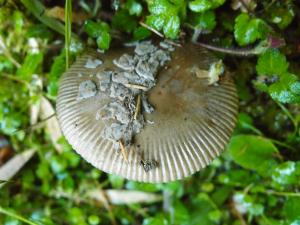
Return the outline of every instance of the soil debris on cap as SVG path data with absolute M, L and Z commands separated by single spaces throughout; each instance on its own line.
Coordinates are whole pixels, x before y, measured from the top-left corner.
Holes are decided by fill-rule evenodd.
M 158 165 L 158 163 L 154 160 L 141 160 L 140 164 L 144 169 L 145 172 L 149 172 L 150 170 L 155 169 Z
M 133 57 L 127 54 L 122 55 L 119 59 L 114 59 L 113 62 L 115 65 L 124 70 L 127 70 L 132 71 L 134 68 L 134 61 Z
M 96 84 L 92 81 L 91 80 L 87 80 L 82 82 L 79 84 L 79 87 L 77 99 L 78 100 L 86 99 L 95 96 L 97 93 L 97 88 Z
M 85 65 L 84 66 L 85 68 L 94 69 L 101 65 L 102 65 L 103 62 L 102 61 L 98 59 L 94 59 L 88 58 L 88 59 Z
M 169 51 L 174 51 L 175 49 L 175 47 L 168 42 L 166 41 L 162 41 L 161 43 L 160 41 L 160 45 L 159 43 L 160 47 L 163 47 L 161 48 L 165 49 Z
M 170 51 L 167 49 L 161 48 L 154 45 L 149 41 L 143 41 L 145 42 L 136 43 L 133 54 L 129 54 L 125 53 L 118 58 L 113 60 L 113 64 L 118 68 L 115 70 L 110 70 L 97 74 L 97 78 L 99 79 L 99 88 L 100 94 L 108 96 L 110 102 L 98 110 L 96 114 L 96 119 L 104 121 L 105 127 L 101 134 L 102 137 L 113 141 L 115 149 L 120 149 L 120 142 L 124 147 L 121 152 L 124 156 L 124 149 L 128 149 L 132 143 L 133 138 L 137 133 L 141 132 L 145 124 L 143 113 L 151 113 L 155 110 L 148 102 L 147 93 L 156 83 L 156 76 L 159 69 L 171 60 Z M 154 168 L 154 166 L 148 163 L 147 168 Z

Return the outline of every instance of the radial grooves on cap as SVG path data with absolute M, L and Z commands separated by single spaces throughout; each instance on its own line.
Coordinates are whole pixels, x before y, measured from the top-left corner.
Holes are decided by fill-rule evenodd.
M 197 158 L 196 158 L 191 150 L 192 148 L 193 150 L 192 146 L 191 146 L 187 136 L 186 135 L 188 134 L 182 134 L 182 135 L 185 140 L 186 141 L 182 142 L 185 147 L 185 151 L 184 151 L 186 163 L 190 169 L 188 174 L 192 174 L 194 172 L 192 171 L 197 171 L 202 166 L 200 165 L 199 164 Z
M 100 121 L 95 120 L 95 115 L 96 111 L 89 113 L 82 109 L 86 100 L 77 101 L 78 86 L 84 79 L 98 80 L 95 76 L 99 69 L 87 69 L 84 66 L 88 58 L 96 58 L 100 59 L 105 63 L 110 56 L 109 53 L 104 54 L 100 54 L 93 52 L 89 52 L 78 59 L 64 75 L 61 80 L 58 96 L 57 105 L 57 112 L 59 121 L 63 132 L 67 139 L 76 151 L 86 160 L 96 167 L 106 172 L 113 173 L 127 178 L 133 180 L 148 182 L 166 182 L 183 178 L 190 175 L 209 164 L 215 157 L 221 153 L 229 139 L 236 122 L 237 110 L 237 96 L 235 86 L 232 80 L 228 74 L 220 82 L 218 86 L 212 86 L 205 94 L 205 99 L 207 99 L 207 104 L 202 110 L 202 115 L 193 115 L 187 124 L 174 124 L 174 130 L 171 137 L 159 131 L 151 133 L 151 139 L 142 136 L 143 130 L 139 135 L 139 140 L 142 147 L 133 146 L 127 150 L 129 163 L 126 163 L 121 153 L 113 149 L 112 142 L 108 140 L 104 140 L 99 133 L 103 130 L 104 124 Z M 140 163 L 141 159 L 146 160 L 154 160 L 158 162 L 158 167 L 146 173 Z M 213 56 L 200 60 L 203 68 L 208 69 Z M 207 55 L 206 51 L 201 49 L 201 54 Z M 211 119 L 203 119 L 203 113 Z M 96 104 L 97 101 L 91 101 L 91 104 Z M 79 72 L 82 76 L 78 76 Z M 156 126 L 156 124 L 148 126 Z M 93 97 L 96 100 L 97 96 Z
M 175 155 L 178 151 L 178 148 L 177 139 L 173 139 L 173 140 L 168 139 L 168 144 L 169 150 L 168 152 L 170 156 L 169 170 L 171 171 L 175 170 L 172 168 L 176 168 L 177 172 L 178 170 L 177 174 L 173 173 L 171 178 L 172 180 L 177 179 L 181 179 L 183 176 L 183 170 L 180 163 L 180 158 L 176 158 Z
M 192 169 L 193 170 L 194 165 L 194 161 L 191 157 L 191 160 L 188 159 L 187 152 L 188 150 L 186 146 L 186 141 L 181 133 L 180 135 L 179 133 L 178 138 L 178 144 L 180 151 L 178 154 L 179 160 L 181 160 L 181 165 L 184 173 L 184 177 L 191 173 Z
M 199 143 L 202 143 L 203 147 L 199 149 L 201 149 L 202 158 L 206 159 L 205 160 L 205 164 L 203 165 L 207 165 L 210 161 L 211 158 L 214 158 L 218 149 L 214 146 L 217 146 L 210 139 L 206 138 L 206 134 L 203 129 L 199 126 L 194 130 L 198 133 L 202 135 L 200 135 L 195 137 Z M 202 125 L 200 122 L 199 125 L 201 124 L 202 127 Z

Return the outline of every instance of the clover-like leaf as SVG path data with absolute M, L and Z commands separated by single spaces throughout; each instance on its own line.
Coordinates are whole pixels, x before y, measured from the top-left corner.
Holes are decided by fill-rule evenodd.
M 146 23 L 150 26 L 157 30 L 161 30 L 163 28 L 165 21 L 165 19 L 163 15 L 149 15 L 151 16 L 147 16 Z
M 128 0 L 127 2 L 126 0 L 125 6 L 128 10 L 130 15 L 134 15 L 138 16 L 141 15 L 143 8 L 141 4 L 141 3 L 138 2 L 134 0 Z
M 154 0 L 147 0 L 148 6 L 148 8 L 151 14 L 157 15 L 162 14 L 166 14 L 170 13 L 170 12 L 174 6 L 167 0 L 158 0 L 160 1 Z
M 291 7 L 287 8 L 283 7 L 273 7 L 271 10 L 271 14 L 270 18 L 273 23 L 277 24 L 277 25 L 280 29 L 284 29 L 288 26 L 290 25 L 293 20 L 295 16 L 295 13 Z
M 265 38 L 266 35 L 268 31 L 268 27 L 266 23 L 263 20 L 255 18 L 251 18 L 248 14 L 244 13 L 242 13 L 236 18 L 235 22 L 234 31 L 234 35 L 237 42 L 240 46 L 244 46 L 253 43 L 257 40 Z
M 109 33 L 110 30 L 109 25 L 103 22 L 96 22 L 89 20 L 88 19 L 85 23 L 84 28 L 86 32 L 87 32 L 89 36 L 96 39 L 97 46 L 101 49 L 107 50 L 109 48 L 111 40 L 111 37 Z
M 210 11 L 212 10 L 201 13 L 196 13 L 192 14 L 191 21 L 191 22 L 196 29 L 203 30 L 209 30 L 209 31 L 214 29 L 216 25 L 216 20 L 214 11 Z
M 84 25 L 84 28 L 86 32 L 87 32 L 89 36 L 95 38 L 99 37 L 102 33 L 104 31 L 108 32 L 109 30 L 109 25 L 103 22 L 95 22 L 91 20 L 87 20 Z
M 300 101 L 300 83 L 295 75 L 288 73 L 284 73 L 286 74 L 282 74 L 279 81 L 269 86 L 269 93 L 274 100 L 284 103 L 299 103 Z
M 136 17 L 129 14 L 130 13 L 126 10 L 125 9 L 117 11 L 117 12 L 112 19 L 112 25 L 113 27 L 122 31 L 129 32 L 127 33 L 134 31 L 136 28 L 138 24 L 136 20 Z
M 261 75 L 273 76 L 274 75 L 280 75 L 286 72 L 289 66 L 289 64 L 286 59 L 286 57 L 282 54 L 281 54 L 279 50 L 275 49 L 268 49 L 268 50 L 259 56 L 256 68 L 258 74 Z
M 178 36 L 180 28 L 180 19 L 184 17 L 186 13 L 185 1 L 172 0 L 174 1 L 164 0 L 158 0 L 160 1 L 152 0 L 147 0 L 148 6 L 149 12 L 150 10 L 151 15 L 147 16 L 146 23 L 151 27 L 158 31 L 163 31 L 164 35 L 168 38 L 174 39 Z
M 111 40 L 111 36 L 110 35 L 108 32 L 105 31 L 97 38 L 96 43 L 97 41 L 97 45 L 100 49 L 107 50 L 109 48 Z
M 194 0 L 196 1 L 192 1 L 189 3 L 189 7 L 192 11 L 197 12 L 204 12 L 209 10 L 214 9 L 224 4 L 225 2 L 225 0 Z
M 179 32 L 180 24 L 180 20 L 178 16 L 171 16 L 167 18 L 164 25 L 163 30 L 166 37 L 169 38 L 173 39 L 176 38 Z
M 277 183 L 281 185 L 297 184 L 299 181 L 299 177 L 300 179 L 299 173 L 300 171 L 297 171 L 297 169 L 299 170 L 300 169 L 300 165 L 298 164 L 297 166 L 296 162 L 290 161 L 288 161 L 278 165 L 274 168 L 274 172 L 272 174 L 272 180 Z

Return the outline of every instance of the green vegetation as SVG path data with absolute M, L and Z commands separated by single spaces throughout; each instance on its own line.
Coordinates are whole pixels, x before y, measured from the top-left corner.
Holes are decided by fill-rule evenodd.
M 34 224 L 52 225 L 61 224 L 92 225 L 103 224 L 138 224 L 149 225 L 172 224 L 191 224 L 208 225 L 221 224 L 300 225 L 300 86 L 300 2 L 295 0 L 190 0 L 170 0 L 86 1 L 0 0 L 0 171 L 12 155 L 16 156 L 29 150 L 35 151 L 29 163 L 25 163 L 18 173 L 8 181 L 0 181 L 0 225 Z M 214 50 L 216 54 L 232 72 L 237 86 L 240 103 L 240 112 L 237 126 L 227 150 L 208 167 L 185 180 L 164 184 L 146 184 L 130 181 L 99 171 L 81 159 L 64 140 L 55 126 L 49 126 L 56 100 L 59 78 L 68 66 L 86 47 L 108 50 L 114 43 L 151 38 L 160 38 L 160 36 L 175 40 L 194 40 L 200 45 Z M 138 190 L 145 195 L 137 202 L 122 198 L 122 194 L 129 195 Z M 113 188 L 120 204 L 108 197 Z M 119 188 L 128 191 L 120 193 Z M 11 171 L 17 169 L 13 164 Z

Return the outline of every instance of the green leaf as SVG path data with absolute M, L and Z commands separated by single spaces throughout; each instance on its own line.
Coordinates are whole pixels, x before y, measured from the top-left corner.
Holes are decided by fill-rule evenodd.
M 178 36 L 180 25 L 180 20 L 178 16 L 170 16 L 170 17 L 166 19 L 164 24 L 163 31 L 166 37 L 169 38 L 174 39 Z
M 87 32 L 90 37 L 96 38 L 100 36 L 103 32 L 109 32 L 110 29 L 109 28 L 108 24 L 107 24 L 103 22 L 95 22 L 91 20 L 87 20 L 84 25 L 84 28 L 86 32 Z
M 32 37 L 46 39 L 51 39 L 53 36 L 53 34 L 45 25 L 41 24 L 37 24 L 30 27 L 29 28 L 26 34 L 27 37 Z
M 110 44 L 111 40 L 111 37 L 109 33 L 105 31 L 104 31 L 96 40 L 98 48 L 105 50 L 109 49 Z
M 85 214 L 83 210 L 84 209 L 81 209 L 77 207 L 74 207 L 69 210 L 69 215 L 67 217 L 69 221 L 70 219 L 71 224 L 75 224 L 86 225 L 85 218 Z
M 216 224 L 213 222 L 215 219 L 210 213 L 214 212 L 216 208 L 214 203 L 209 196 L 205 193 L 200 193 L 196 196 L 194 196 L 192 200 L 194 207 L 191 211 L 190 209 L 190 221 L 186 224 L 197 225 L 199 224 L 199 221 L 201 221 L 200 225 L 209 225 Z
M 112 19 L 112 26 L 117 29 L 130 33 L 134 31 L 136 28 L 138 24 L 136 18 L 136 17 L 130 15 L 127 10 L 124 9 L 117 12 Z
M 171 11 L 175 9 L 173 4 L 172 4 L 167 0 L 147 0 L 148 6 L 148 10 L 149 10 L 151 14 L 160 15 L 165 14 L 165 15 L 170 13 Z
M 273 99 L 282 103 L 299 103 L 300 101 L 300 96 L 298 95 L 296 95 L 290 91 L 288 86 L 281 82 L 277 82 L 279 83 L 272 84 L 269 88 L 269 93 L 270 95 Z
M 183 1 L 174 1 L 162 0 L 158 1 L 154 0 L 149 0 L 147 1 L 148 5 L 148 8 L 151 14 L 151 15 L 147 16 L 146 22 L 149 26 L 154 28 L 155 30 L 159 31 L 163 30 L 164 35 L 168 38 L 174 39 L 178 36 L 180 29 L 180 16 L 182 17 L 181 18 L 185 16 L 186 12 L 185 11 L 185 2 Z
M 298 197 L 289 197 L 284 204 L 283 210 L 283 214 L 287 219 L 291 220 L 295 220 L 299 219 L 300 221 L 300 213 L 299 215 L 300 209 L 300 198 Z
M 35 54 L 30 53 L 26 56 L 24 61 L 21 67 L 18 69 L 17 74 L 19 76 L 24 79 L 29 80 L 30 80 L 32 76 L 37 70 L 41 64 L 43 60 L 43 53 L 40 52 Z
M 190 217 L 189 212 L 185 205 L 180 201 L 178 200 L 174 202 L 172 209 L 174 217 L 174 218 L 171 220 L 176 221 L 177 224 L 188 224 Z
M 217 188 L 215 192 L 211 195 L 212 200 L 216 203 L 217 206 L 222 206 L 224 203 L 228 198 L 230 195 L 231 190 L 232 192 L 232 188 L 229 186 L 221 186 Z
M 166 218 L 163 214 L 158 214 L 156 215 L 154 216 L 156 217 L 149 217 L 144 219 L 142 225 L 167 225 L 169 224 L 167 219 Z
M 250 173 L 252 172 L 248 170 L 236 169 L 235 169 L 233 170 L 227 171 L 225 175 L 225 173 L 220 174 L 218 177 L 218 179 L 221 183 L 229 185 L 233 185 L 246 186 L 250 183 L 255 182 L 259 179 L 258 178 L 257 174 Z
M 247 135 L 237 135 L 232 138 L 229 144 L 228 148 L 231 155 L 234 161 L 234 162 L 247 169 L 257 170 L 261 175 L 267 175 L 271 168 L 276 162 L 272 156 L 278 151 L 274 144 L 269 140 L 259 136 Z
M 286 57 L 282 54 L 281 54 L 279 50 L 275 49 L 269 49 L 259 56 L 256 68 L 258 74 L 261 75 L 271 76 L 276 75 L 280 75 L 286 72 L 289 66 L 289 63 L 287 62 Z
M 67 162 L 64 158 L 57 156 L 52 156 L 50 160 L 51 160 L 50 163 L 52 171 L 56 174 L 62 173 L 67 167 Z
M 156 185 L 159 189 L 160 190 L 166 191 L 172 194 L 172 196 L 173 196 L 177 198 L 181 198 L 184 193 L 184 187 L 182 182 L 178 181 L 173 181 L 175 182 L 171 182 L 164 184 L 158 184 Z
M 143 9 L 142 5 L 138 2 L 134 0 L 128 0 L 127 2 L 126 0 L 125 6 L 129 12 L 130 15 L 134 15 L 138 16 L 141 15 Z
M 165 19 L 163 15 L 155 16 L 157 15 L 149 15 L 151 16 L 147 16 L 146 21 L 147 24 L 155 29 L 159 31 L 160 30 L 163 28 L 165 21 Z
M 98 48 L 105 50 L 109 49 L 110 44 L 111 40 L 111 37 L 109 33 L 110 30 L 109 25 L 103 22 L 97 22 L 97 23 L 90 20 L 87 20 L 85 23 L 84 28 L 90 37 L 95 38 L 96 38 L 96 41 Z
M 224 4 L 225 2 L 225 0 L 197 0 L 189 2 L 189 7 L 192 11 L 197 12 L 204 12 L 208 10 L 214 9 Z
M 233 196 L 234 204 L 235 202 L 235 207 L 239 209 L 239 212 L 244 213 L 248 212 L 250 215 L 255 216 L 262 215 L 264 211 L 264 209 L 263 205 L 255 203 L 255 199 L 251 196 L 242 192 L 238 192 Z
M 49 165 L 46 161 L 42 161 L 38 166 L 36 171 L 37 177 L 43 180 L 44 179 L 48 179 L 50 180 L 52 176 L 51 172 L 50 171 Z
M 269 93 L 274 100 L 284 103 L 299 103 L 300 101 L 300 83 L 295 75 L 288 73 L 286 73 L 281 75 L 279 82 L 277 82 L 273 84 L 269 87 Z
M 155 192 L 160 190 L 159 185 L 160 184 L 147 183 L 143 183 L 132 181 L 128 181 L 125 186 L 126 186 L 126 189 L 133 190 L 138 190 L 148 192 Z
M 109 174 L 109 180 L 113 188 L 117 189 L 121 189 L 123 186 L 124 182 L 124 178 L 121 177 L 113 174 Z
M 14 22 L 15 30 L 17 33 L 21 33 L 23 29 L 24 24 L 24 20 L 23 15 L 20 11 L 14 11 L 13 16 L 12 14 L 12 18 Z
M 144 27 L 139 27 L 136 29 L 135 30 L 133 35 L 135 40 L 142 40 L 150 36 L 151 36 L 151 31 Z
M 264 206 L 260 204 L 254 204 L 256 203 L 252 204 L 249 208 L 249 211 L 250 215 L 257 216 L 262 215 L 264 211 Z
M 274 168 L 274 172 L 272 174 L 272 180 L 277 183 L 281 185 L 285 185 L 296 184 L 300 181 L 299 180 L 300 177 L 297 176 L 296 163 L 292 161 L 288 161 L 278 165 Z
M 48 76 L 50 80 L 54 80 L 57 81 L 58 79 L 62 74 L 65 70 L 65 51 L 62 51 L 59 55 L 54 58 L 54 62 L 52 64 L 50 71 L 49 76 Z
M 3 55 L 0 55 L 0 71 L 6 70 L 9 71 L 13 71 L 14 66 L 11 61 L 7 59 L 8 58 Z
M 100 224 L 101 220 L 99 216 L 95 215 L 91 215 L 88 217 L 88 221 L 90 225 L 96 225 Z
M 253 120 L 248 114 L 244 113 L 239 113 L 238 117 L 238 121 L 237 126 L 235 130 L 238 133 L 251 133 L 249 132 L 260 135 L 261 133 L 261 131 L 257 129 L 253 123 Z
M 270 18 L 271 22 L 276 23 L 279 28 L 283 30 L 284 29 L 290 25 L 293 20 L 295 16 L 295 14 L 292 8 L 291 7 L 287 8 L 286 8 L 283 6 L 279 7 L 273 7 L 271 10 L 271 14 Z
M 253 43 L 257 40 L 265 38 L 268 31 L 268 27 L 264 21 L 260 19 L 254 18 L 250 18 L 249 14 L 242 13 L 235 19 L 234 34 L 236 40 L 240 46 L 244 46 Z
M 61 55 L 56 56 L 50 70 L 49 77 L 48 75 L 49 82 L 47 88 L 47 92 L 50 97 L 54 98 L 57 96 L 58 88 L 58 82 L 61 75 L 62 75 L 66 68 L 65 65 L 66 58 L 65 57 L 65 51 L 63 51 L 59 54 Z
M 212 30 L 215 28 L 216 24 L 215 12 L 213 11 L 205 11 L 207 12 L 199 13 L 195 14 L 197 13 L 192 14 L 191 19 L 191 21 L 193 25 L 196 29 L 203 30 Z

